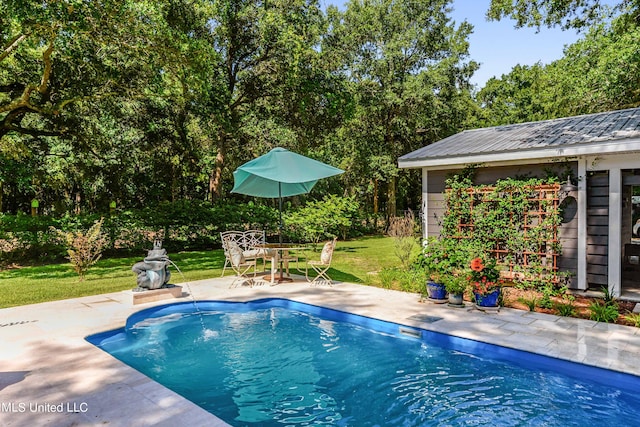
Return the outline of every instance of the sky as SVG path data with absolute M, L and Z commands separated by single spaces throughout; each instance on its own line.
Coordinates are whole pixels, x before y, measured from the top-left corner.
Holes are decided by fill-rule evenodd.
M 572 30 L 567 30 L 543 28 L 537 33 L 535 28 L 514 29 L 514 21 L 506 19 L 499 21 L 486 21 L 485 15 L 491 0 L 454 0 L 452 18 L 458 23 L 465 19 L 474 26 L 474 31 L 469 38 L 469 48 L 470 58 L 480 63 L 480 68 L 472 77 L 471 82 L 482 87 L 490 77 L 499 77 L 510 72 L 515 65 L 532 65 L 539 61 L 546 65 L 562 57 L 564 46 L 573 43 L 583 36 Z
M 492 77 L 499 77 L 510 72 L 515 65 L 532 65 L 539 61 L 543 64 L 547 64 L 562 57 L 564 46 L 571 44 L 582 37 L 573 30 L 563 31 L 558 28 L 550 29 L 542 27 L 537 34 L 535 29 L 528 28 L 514 29 L 514 21 L 507 19 L 489 22 L 484 18 L 491 0 L 454 0 L 452 18 L 458 25 L 465 19 L 474 26 L 474 31 L 469 38 L 469 46 L 470 59 L 480 63 L 480 67 L 471 79 L 471 83 L 475 84 L 480 88 Z M 321 7 L 332 4 L 343 10 L 346 0 L 320 0 Z

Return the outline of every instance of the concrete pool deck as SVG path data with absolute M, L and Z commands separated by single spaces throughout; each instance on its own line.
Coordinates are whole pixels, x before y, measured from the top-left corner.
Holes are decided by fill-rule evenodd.
M 98 425 L 121 426 L 222 426 L 226 424 L 204 410 L 115 359 L 84 340 L 87 335 L 121 327 L 132 313 L 152 306 L 181 301 L 191 301 L 191 296 L 133 306 L 131 291 L 113 293 L 12 308 L 0 309 L 0 426 L 93 426 Z M 232 277 L 204 280 L 183 285 L 183 291 L 199 300 L 223 300 L 246 301 L 263 298 L 279 297 L 341 310 L 403 324 L 633 374 L 640 375 L 640 329 L 636 328 L 503 308 L 498 312 L 480 312 L 467 303 L 466 308 L 456 308 L 419 301 L 418 295 L 347 283 L 314 287 L 305 282 L 284 283 L 276 286 L 263 285 L 251 288 L 246 286 L 229 289 Z

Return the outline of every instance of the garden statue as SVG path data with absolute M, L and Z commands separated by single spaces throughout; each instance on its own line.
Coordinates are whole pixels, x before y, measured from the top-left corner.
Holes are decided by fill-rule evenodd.
M 148 255 L 144 260 L 133 265 L 132 271 L 137 274 L 137 283 L 138 287 L 133 290 L 135 291 L 152 290 L 161 288 L 169 282 L 170 277 L 170 273 L 168 269 L 170 262 L 166 249 L 162 249 L 162 240 L 156 240 L 152 250 L 148 251 Z

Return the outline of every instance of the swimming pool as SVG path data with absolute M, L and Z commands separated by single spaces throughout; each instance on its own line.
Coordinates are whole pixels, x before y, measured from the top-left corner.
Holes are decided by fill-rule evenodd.
M 192 302 L 150 308 L 132 315 L 123 329 L 92 335 L 87 340 L 234 426 L 319 425 L 357 426 L 489 425 L 627 425 L 640 417 L 639 378 L 632 376 L 473 341 L 283 299 L 269 299 L 244 303 L 207 301 L 197 303 L 202 314 L 197 313 Z

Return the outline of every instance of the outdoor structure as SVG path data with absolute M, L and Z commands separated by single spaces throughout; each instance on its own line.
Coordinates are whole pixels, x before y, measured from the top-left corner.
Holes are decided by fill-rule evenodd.
M 543 178 L 552 173 L 573 184 L 559 186 L 558 197 L 563 206 L 563 223 L 558 231 L 563 253 L 558 260 L 559 267 L 574 274 L 569 287 L 583 290 L 605 286 L 616 296 L 640 297 L 640 235 L 634 234 L 634 225 L 640 217 L 640 108 L 630 109 L 551 120 L 470 130 L 461 132 L 400 157 L 398 163 L 400 168 L 422 169 L 422 216 L 424 237 L 438 235 L 440 230 L 439 220 L 444 212 L 445 178 L 469 165 L 478 165 L 475 184 L 493 184 L 499 179 L 522 176 Z M 640 233 L 640 225 L 635 231 Z

